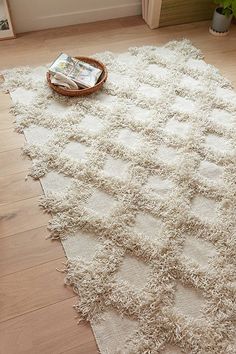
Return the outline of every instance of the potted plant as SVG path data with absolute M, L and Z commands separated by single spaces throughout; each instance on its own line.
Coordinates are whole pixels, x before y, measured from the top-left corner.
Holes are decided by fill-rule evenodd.
M 215 10 L 213 17 L 212 24 L 210 28 L 210 33 L 214 34 L 215 35 L 224 35 L 228 34 L 231 21 L 234 15 L 236 15 L 236 0 L 214 0 L 214 2 L 218 5 L 219 5 Z M 219 4 L 220 1 L 220 6 Z

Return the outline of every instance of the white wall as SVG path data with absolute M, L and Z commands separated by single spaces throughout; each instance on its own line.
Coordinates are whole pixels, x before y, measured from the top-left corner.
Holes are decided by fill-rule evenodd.
M 96 21 L 141 14 L 141 0 L 79 0 L 9 0 L 13 23 L 16 33 L 24 32 L 43 29 L 63 26 Z

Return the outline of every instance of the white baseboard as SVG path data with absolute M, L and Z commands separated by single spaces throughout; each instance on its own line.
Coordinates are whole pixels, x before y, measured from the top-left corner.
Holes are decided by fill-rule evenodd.
M 131 4 L 127 4 L 109 7 L 102 7 L 98 9 L 92 10 L 83 11 L 69 12 L 57 13 L 52 15 L 46 16 L 29 16 L 21 18 L 15 16 L 14 26 L 17 33 L 53 28 L 76 24 L 93 22 L 116 18 L 137 15 L 141 15 L 141 0 Z M 14 8 L 12 10 L 13 14 L 14 14 Z

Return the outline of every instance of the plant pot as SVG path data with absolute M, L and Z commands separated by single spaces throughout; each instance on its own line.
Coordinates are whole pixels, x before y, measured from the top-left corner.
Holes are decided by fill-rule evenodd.
M 222 8 L 220 7 L 219 7 L 215 9 L 215 11 L 213 17 L 211 28 L 214 32 L 221 33 L 228 33 L 231 22 L 233 15 L 232 13 L 230 16 L 223 15 L 221 12 L 222 12 Z

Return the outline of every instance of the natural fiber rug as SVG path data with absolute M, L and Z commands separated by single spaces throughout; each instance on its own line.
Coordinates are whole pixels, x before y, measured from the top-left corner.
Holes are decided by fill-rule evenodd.
M 68 259 L 66 283 L 72 285 L 79 296 L 76 308 L 84 318 L 91 321 L 101 353 L 139 353 L 234 354 L 236 350 L 234 342 L 235 260 L 235 194 L 235 149 L 236 95 L 228 81 L 219 74 L 218 70 L 204 62 L 200 52 L 185 40 L 171 42 L 162 47 L 131 48 L 128 53 L 117 55 L 108 52 L 96 56 L 108 66 L 109 78 L 102 92 L 84 99 L 59 97 L 48 88 L 45 79 L 46 68 L 20 68 L 5 72 L 5 88 L 9 90 L 14 103 L 13 111 L 17 117 L 17 129 L 23 131 L 27 140 L 25 151 L 33 160 L 31 175 L 40 179 L 46 195 L 40 204 L 54 216 L 49 224 L 52 238 L 61 238 Z

